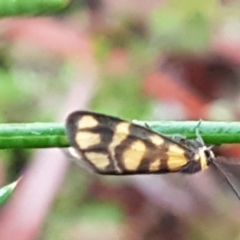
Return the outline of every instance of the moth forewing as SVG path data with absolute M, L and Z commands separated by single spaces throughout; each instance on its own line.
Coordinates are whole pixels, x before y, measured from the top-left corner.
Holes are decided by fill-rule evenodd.
M 111 174 L 115 175 L 126 174 L 143 174 L 156 173 L 179 172 L 193 173 L 197 171 L 201 170 L 201 160 L 196 147 L 190 147 L 186 144 L 182 144 L 163 135 L 154 132 L 148 128 L 143 127 L 121 119 L 100 114 L 84 111 L 78 111 L 69 115 L 66 122 L 67 133 L 71 145 L 84 160 L 89 163 L 96 172 L 103 174 Z

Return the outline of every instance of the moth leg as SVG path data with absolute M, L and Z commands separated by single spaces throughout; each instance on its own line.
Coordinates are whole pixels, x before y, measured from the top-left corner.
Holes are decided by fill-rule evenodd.
M 202 119 L 200 119 L 196 127 L 195 128 L 196 139 L 203 147 L 205 145 L 204 141 L 200 133 L 199 128 L 202 122 Z M 215 146 L 213 145 L 212 145 L 207 148 L 210 149 L 211 149 Z
M 167 137 L 180 144 L 185 144 L 186 141 L 188 141 L 186 137 L 186 136 L 179 134 L 169 135 L 171 134 L 161 134 Z M 144 123 L 144 127 L 145 127 L 150 130 L 153 131 L 151 127 L 146 123 Z
M 145 122 L 144 125 L 144 127 L 148 129 L 153 131 L 152 128 L 148 125 L 149 124 Z
M 180 144 L 184 144 L 188 141 L 189 141 L 186 137 L 186 136 L 180 134 L 176 134 L 172 136 L 169 136 L 172 140 Z
M 192 148 L 197 148 L 202 147 L 202 143 L 200 142 L 196 139 L 188 139 L 184 136 L 180 135 L 173 135 L 175 136 L 171 137 L 171 139 L 181 145 L 186 146 Z
M 196 140 L 199 141 L 204 147 L 205 144 L 201 135 L 200 132 L 199 128 L 202 123 L 202 119 L 201 118 L 198 122 L 197 126 L 195 128 Z
M 179 134 L 173 134 L 175 135 L 171 136 L 172 139 L 176 141 L 186 140 L 187 139 L 186 136 Z

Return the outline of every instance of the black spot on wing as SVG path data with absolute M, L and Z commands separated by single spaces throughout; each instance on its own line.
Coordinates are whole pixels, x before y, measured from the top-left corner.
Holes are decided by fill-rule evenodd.
M 164 173 L 169 172 L 168 165 L 167 167 L 168 157 L 167 153 L 169 145 L 165 143 L 158 147 L 150 141 L 146 139 L 145 143 L 147 150 L 144 156 L 138 169 L 138 171 L 142 172 L 143 173 L 147 173 L 154 172 L 151 170 L 150 169 L 150 164 L 156 160 L 156 159 L 160 159 L 160 164 L 159 169 L 154 171 L 155 173 Z
M 84 130 L 78 131 L 78 134 L 81 134 L 81 132 L 87 132 L 95 134 L 98 134 L 100 138 L 100 142 L 94 145 L 90 145 L 88 149 L 85 150 L 89 151 L 102 152 L 106 152 L 108 151 L 108 147 L 110 143 L 111 143 L 113 138 L 114 132 L 113 130 L 105 126 L 99 125 L 97 126 L 92 128 L 88 130 Z
M 73 112 L 67 117 L 66 124 L 66 135 L 67 135 L 71 146 L 78 148 L 78 145 L 76 144 L 75 137 L 78 130 L 78 128 L 77 124 L 81 118 L 82 116 L 81 112 Z
M 167 154 L 166 154 L 168 150 L 169 144 L 167 143 L 160 146 L 156 146 L 149 138 L 153 133 L 147 129 L 134 125 L 130 125 L 129 134 L 129 136 L 119 144 L 120 145 L 116 147 L 114 157 L 118 163 L 119 167 L 124 171 L 124 174 L 143 174 L 154 173 L 154 172 L 150 171 L 150 164 L 157 159 L 161 158 L 161 164 L 159 170 L 155 171 L 155 173 L 159 173 L 163 173 L 168 172 L 167 162 L 168 158 Z M 125 168 L 123 156 L 124 152 L 128 150 L 134 142 L 138 141 L 140 139 L 145 146 L 146 150 L 139 166 L 136 170 L 132 170 L 130 171 Z
M 202 170 L 201 167 L 200 162 L 198 161 L 193 160 L 189 160 L 185 166 L 180 170 L 182 173 L 191 174 L 198 172 Z

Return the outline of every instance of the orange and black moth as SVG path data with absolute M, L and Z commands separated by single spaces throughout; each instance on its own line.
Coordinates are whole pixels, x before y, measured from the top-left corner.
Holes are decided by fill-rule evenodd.
M 91 112 L 83 111 L 78 111 L 70 114 L 67 119 L 66 124 L 67 133 L 71 146 L 77 154 L 77 156 L 87 162 L 94 171 L 100 174 L 111 175 L 146 174 L 151 174 L 179 172 L 192 174 L 205 169 L 214 162 L 215 158 L 211 149 L 203 144 L 203 142 L 198 140 L 176 139 L 169 138 L 161 134 L 156 133 L 149 128 L 145 127 L 117 118 Z

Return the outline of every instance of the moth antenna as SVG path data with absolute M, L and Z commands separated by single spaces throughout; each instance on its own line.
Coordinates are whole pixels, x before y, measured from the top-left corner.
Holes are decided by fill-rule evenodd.
M 230 187 L 233 191 L 239 200 L 240 200 L 240 195 L 238 191 L 232 183 L 225 172 L 225 171 L 220 168 L 222 167 L 217 166 L 213 161 L 213 165 L 215 166 L 225 179 Z

